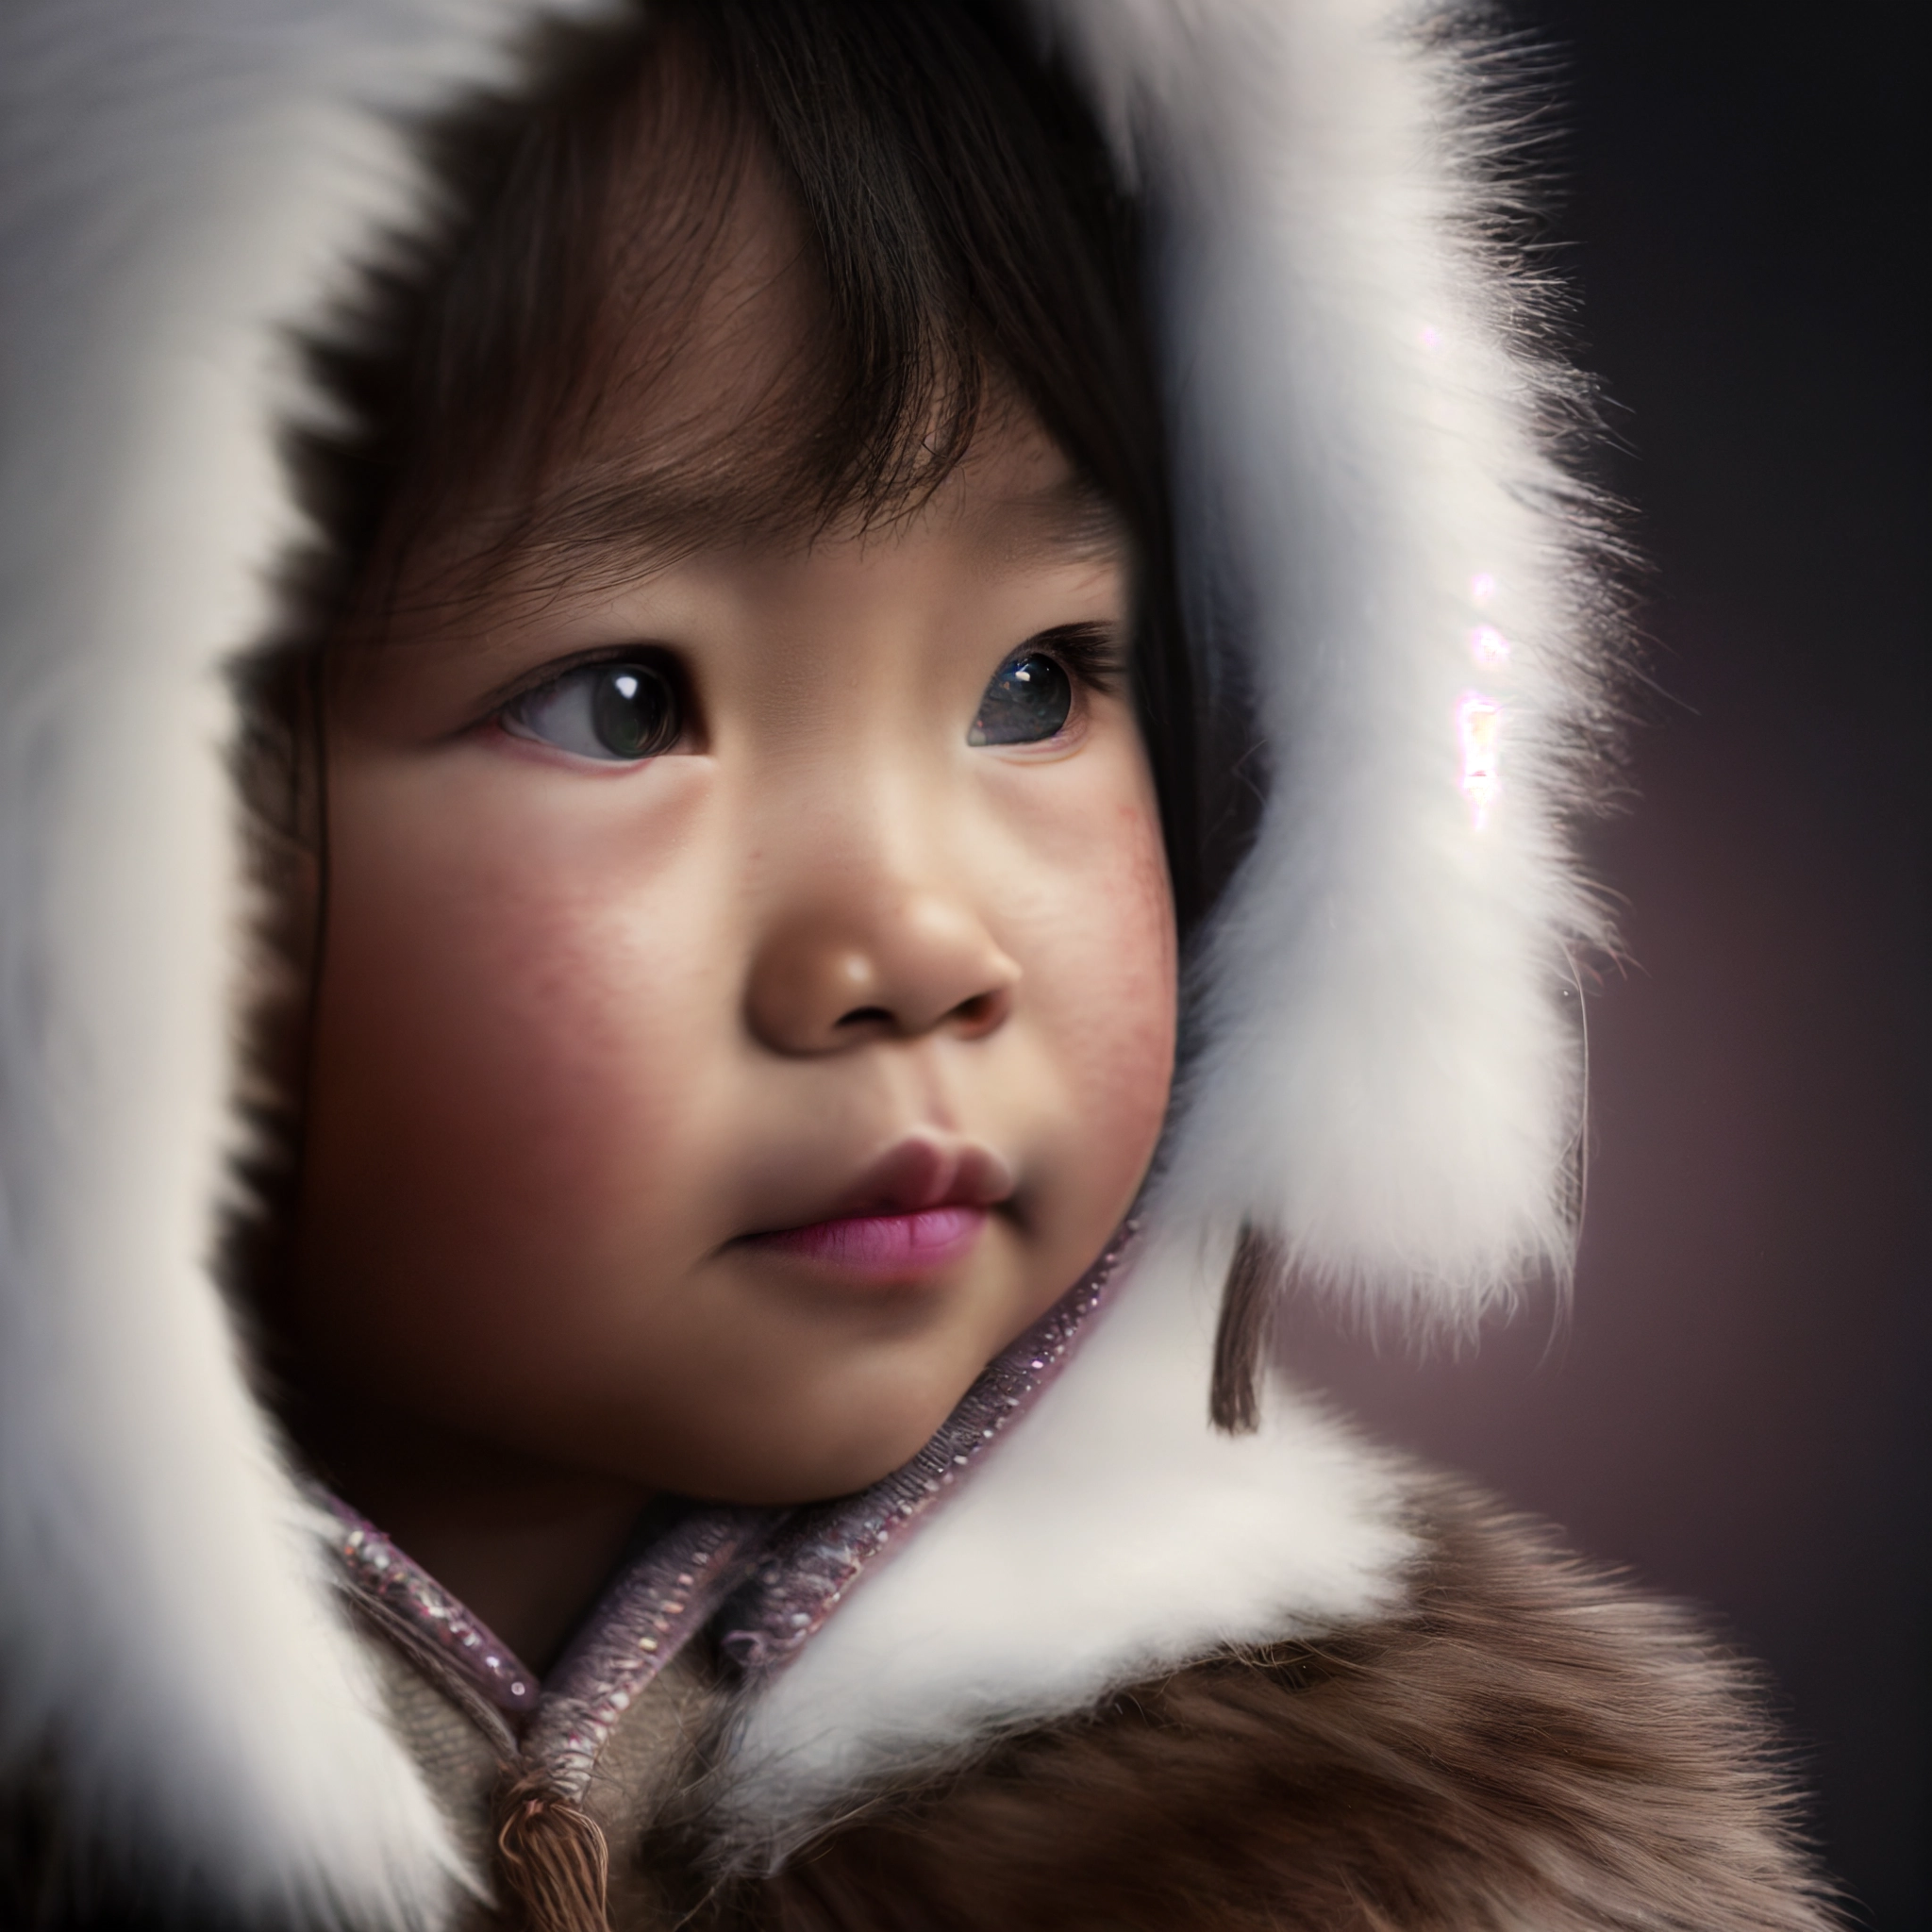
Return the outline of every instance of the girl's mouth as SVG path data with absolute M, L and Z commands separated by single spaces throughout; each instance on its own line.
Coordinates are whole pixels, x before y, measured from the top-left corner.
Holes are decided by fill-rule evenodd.
M 841 1273 L 883 1280 L 904 1281 L 932 1273 L 966 1257 L 977 1240 L 989 1214 L 985 1208 L 968 1205 L 946 1205 L 908 1212 L 850 1216 L 748 1237 L 746 1245 L 814 1262 Z

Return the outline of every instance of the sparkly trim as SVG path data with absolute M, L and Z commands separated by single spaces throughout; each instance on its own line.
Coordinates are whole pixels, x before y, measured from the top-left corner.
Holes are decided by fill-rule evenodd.
M 724 1610 L 722 1650 L 748 1674 L 772 1670 L 786 1662 L 825 1623 L 865 1566 L 886 1551 L 894 1537 L 926 1514 L 1056 1377 L 1090 1320 L 1105 1300 L 1108 1286 L 1137 1230 L 1133 1222 L 1124 1224 L 1088 1274 L 1045 1316 L 989 1365 L 926 1447 L 902 1468 L 855 1497 L 793 1512 L 781 1527 L 755 1578 Z
M 630 1704 L 710 1617 L 758 1559 L 787 1511 L 720 1507 L 704 1508 L 679 1523 L 625 1570 L 603 1599 L 582 1634 L 547 1680 L 537 1716 L 524 1738 L 523 1759 L 567 1797 L 581 1796 L 604 1743 Z
M 475 1685 L 500 1710 L 519 1717 L 538 1707 L 541 1687 L 538 1678 L 493 1632 L 373 1524 L 327 1491 L 314 1492 L 339 1526 L 329 1545 L 344 1570 L 351 1591 L 383 1616 L 396 1620 Z
M 544 1684 L 496 1636 L 372 1524 L 325 1490 L 316 1493 L 339 1527 L 331 1544 L 355 1595 L 481 1691 L 491 1706 L 521 1722 L 521 1759 L 568 1797 L 581 1797 L 603 1745 L 628 1707 L 696 1633 L 716 1619 L 724 1654 L 749 1674 L 773 1670 L 788 1660 L 824 1624 L 864 1568 L 929 1511 L 1055 1378 L 1098 1307 L 1137 1228 L 1125 1223 L 1081 1281 L 985 1370 L 934 1438 L 910 1462 L 858 1495 L 792 1511 L 720 1506 L 696 1507 L 624 1571 Z

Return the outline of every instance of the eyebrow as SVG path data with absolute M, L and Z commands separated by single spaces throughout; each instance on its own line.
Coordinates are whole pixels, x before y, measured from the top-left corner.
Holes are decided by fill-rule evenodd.
M 1115 558 L 1131 549 L 1131 537 L 1126 518 L 1109 498 L 1084 478 L 1072 475 L 1045 491 L 1007 501 L 1002 507 L 1001 522 L 1011 525 L 1006 536 L 1007 554 L 1016 560 L 1077 562 Z
M 765 469 L 761 476 L 723 461 L 671 461 L 644 469 L 586 474 L 549 488 L 524 514 L 491 575 L 499 581 L 531 575 L 546 581 L 554 572 L 613 586 L 651 575 L 699 551 L 758 539 L 808 538 L 819 522 L 836 529 L 840 513 L 823 519 L 808 508 L 810 493 Z M 986 523 L 1004 558 L 1016 562 L 1085 561 L 1119 556 L 1130 546 L 1125 519 L 1108 498 L 1083 478 L 1073 475 L 1037 492 L 1003 500 Z M 875 526 L 888 529 L 900 511 L 890 508 L 875 515 Z
M 759 511 L 758 501 L 775 492 L 749 490 L 727 475 L 696 475 L 697 465 L 675 462 L 638 472 L 584 475 L 545 490 L 525 513 L 508 553 L 511 573 L 533 558 L 554 558 L 576 569 L 590 567 L 617 578 L 647 575 L 700 548 L 753 534 L 777 506 Z

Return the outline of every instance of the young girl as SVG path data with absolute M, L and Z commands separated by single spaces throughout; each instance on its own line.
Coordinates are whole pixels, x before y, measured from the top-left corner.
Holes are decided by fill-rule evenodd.
M 1485 49 L 1375 0 L 683 0 L 544 24 L 479 0 L 94 9 L 67 3 L 9 20 L 4 1008 L 5 1307 L 0 1509 L 10 1924 L 779 1928 L 1814 1928 L 1826 1921 L 1738 1674 L 1677 1615 L 1582 1567 L 1475 1493 L 1361 1442 L 1274 1358 L 1267 1308 L 1291 1285 L 1402 1323 L 1462 1324 L 1571 1252 L 1580 1141 L 1574 950 L 1601 936 L 1560 832 L 1598 747 L 1604 616 L 1591 504 L 1555 460 L 1577 390 L 1534 345 L 1535 291 L 1511 273 Z

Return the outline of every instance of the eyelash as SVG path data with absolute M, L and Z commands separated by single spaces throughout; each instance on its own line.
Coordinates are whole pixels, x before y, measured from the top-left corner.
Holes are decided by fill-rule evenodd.
M 1103 695 L 1116 695 L 1127 672 L 1127 658 L 1115 627 L 1104 624 L 1077 623 L 1049 628 L 1031 637 L 1008 657 L 1038 651 L 1059 659 L 1080 683 Z M 640 656 L 639 645 L 606 648 L 542 666 L 492 701 L 477 724 L 502 726 L 514 708 L 573 674 L 603 664 L 624 662 Z
M 479 726 L 501 723 L 515 708 L 575 674 L 608 664 L 630 663 L 645 658 L 668 670 L 681 693 L 687 691 L 678 660 L 658 647 L 631 643 L 599 648 L 541 665 L 492 695 L 475 724 Z
M 1113 627 L 1098 624 L 1074 624 L 1048 629 L 1027 640 L 1010 658 L 1037 651 L 1056 658 L 1084 684 L 1105 695 L 1116 694 L 1127 670 L 1127 659 Z

